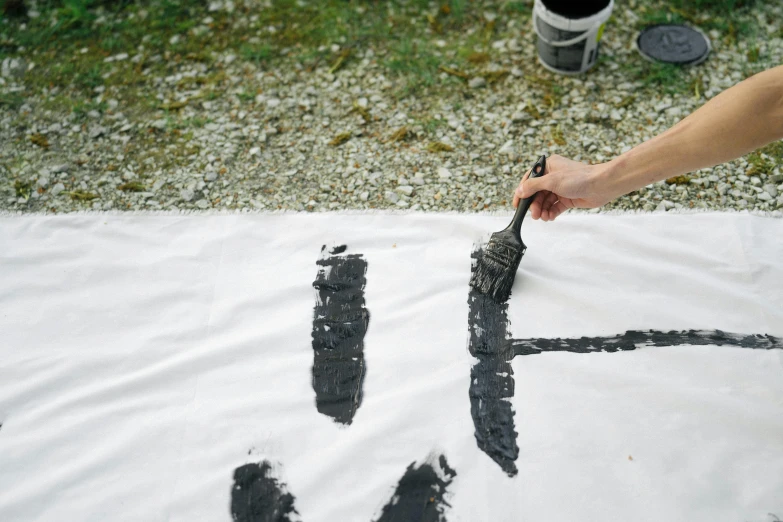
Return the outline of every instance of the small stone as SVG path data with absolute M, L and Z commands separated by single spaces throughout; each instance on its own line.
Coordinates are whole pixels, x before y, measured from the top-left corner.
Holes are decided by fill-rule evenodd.
M 37 181 L 37 185 L 42 188 L 47 188 L 49 184 L 49 180 L 47 177 L 43 176 L 39 177 Z
M 397 191 L 402 193 L 406 195 L 406 196 L 410 196 L 413 192 L 413 187 L 409 185 L 401 185 L 396 188 Z
M 260 147 L 254 147 L 250 149 L 249 154 L 251 156 L 255 156 L 259 154 L 260 152 Z
M 528 113 L 521 111 L 517 112 L 515 112 L 511 117 L 512 122 L 517 123 L 523 122 L 530 118 L 530 116 Z
M 369 192 L 365 191 L 359 195 L 359 199 L 362 201 L 367 201 L 369 197 Z
M 443 167 L 438 167 L 437 172 L 439 178 L 444 179 L 450 178 L 452 175 L 450 171 Z
M 410 181 L 412 184 L 421 186 L 425 184 L 425 180 L 421 177 L 416 176 L 418 177 L 413 177 Z
M 395 204 L 399 207 L 403 208 L 407 208 L 409 205 L 410 204 L 406 201 L 404 200 L 400 200 Z
M 757 194 L 756 198 L 763 201 L 770 201 L 774 199 L 768 192 L 765 191 L 758 194 Z
M 499 154 L 508 156 L 512 158 L 512 159 L 516 157 L 516 151 L 514 147 L 514 143 L 513 140 L 507 140 L 501 147 L 498 151 Z
M 393 203 L 397 203 L 400 199 L 398 195 L 395 193 L 391 191 L 386 191 L 385 194 L 385 199 L 390 202 Z
M 106 128 L 99 125 L 95 125 L 90 131 L 89 136 L 92 139 L 96 139 L 101 136 L 105 134 L 107 130 Z
M 183 201 L 189 202 L 193 199 L 194 195 L 195 195 L 193 190 L 187 188 L 180 191 L 180 195 Z
M 216 180 L 218 176 L 216 172 L 212 171 L 206 173 L 205 178 L 206 182 L 211 182 Z
M 198 208 L 205 209 L 209 207 L 209 204 L 207 200 L 203 199 L 196 201 L 196 205 Z
M 160 130 L 164 130 L 165 129 L 167 125 L 167 121 L 164 119 L 159 119 L 150 123 L 150 127 Z
M 516 67 L 515 67 L 510 70 L 511 74 L 515 77 L 520 78 L 524 76 L 524 72 L 520 69 Z M 517 49 L 511 48 L 512 52 L 513 51 L 519 50 Z M 511 40 L 514 41 L 516 40 Z
M 7 78 L 13 78 L 11 77 L 21 78 L 25 73 L 27 69 L 27 65 L 23 58 L 5 58 L 0 65 L 0 76 Z
M 468 84 L 470 88 L 477 88 L 484 87 L 486 84 L 486 80 L 482 77 L 474 77 L 470 79 Z
M 776 186 L 771 184 L 766 184 L 763 186 L 763 190 L 770 194 L 773 198 L 777 197 L 778 193 L 778 190 Z
M 276 98 L 270 98 L 266 100 L 266 104 L 268 108 L 274 108 L 280 105 L 281 101 L 280 99 Z
M 57 174 L 66 172 L 70 169 L 68 164 L 60 164 L 50 168 L 51 173 L 57 173 Z
M 56 196 L 60 193 L 65 190 L 65 186 L 61 183 L 58 183 L 54 185 L 50 191 L 51 196 Z

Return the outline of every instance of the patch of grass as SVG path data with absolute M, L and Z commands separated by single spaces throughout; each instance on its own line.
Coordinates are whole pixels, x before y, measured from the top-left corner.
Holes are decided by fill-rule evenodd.
M 670 185 L 686 185 L 690 183 L 690 177 L 682 175 L 683 176 L 678 176 L 666 179 L 665 182 Z
M 117 188 L 122 191 L 127 192 L 143 192 L 147 189 L 143 184 L 137 181 L 128 182 L 120 185 Z
M 446 124 L 444 120 L 436 118 L 430 118 L 423 121 L 422 126 L 427 134 L 434 134 L 438 128 Z
M 0 107 L 5 107 L 14 110 L 18 109 L 24 102 L 24 98 L 19 93 L 13 92 L 7 93 L 0 93 Z
M 105 102 L 96 103 L 92 100 L 84 100 L 76 101 L 72 106 L 72 111 L 77 117 L 84 118 L 88 115 L 89 112 L 94 110 L 102 113 L 106 110 L 107 106 Z
M 243 45 L 240 49 L 240 55 L 246 60 L 255 63 L 259 63 L 268 62 L 274 55 L 273 47 L 265 43 L 263 44 L 257 44 L 253 45 L 249 44 Z
M 20 180 L 16 180 L 13 184 L 16 197 L 25 199 L 25 200 L 29 199 L 31 193 L 32 187 L 31 182 L 25 182 Z
M 353 135 L 349 132 L 345 132 L 337 135 L 328 143 L 331 146 L 339 146 L 343 144 L 349 140 Z
M 637 13 L 639 17 L 637 28 L 642 29 L 650 25 L 666 23 L 683 24 L 695 26 L 705 31 L 716 30 L 724 34 L 730 44 L 735 43 L 738 37 L 746 37 L 756 32 L 757 24 L 749 14 L 750 9 L 754 6 L 757 0 L 673 0 L 669 2 L 655 2 L 639 6 Z
M 746 174 L 753 175 L 763 174 L 768 175 L 772 173 L 776 166 L 783 163 L 783 141 L 776 141 L 755 151 L 747 156 L 747 162 L 751 165 Z
M 29 138 L 30 142 L 42 148 L 47 149 L 50 147 L 49 142 L 45 135 L 39 134 L 32 134 Z
M 748 49 L 748 50 L 746 54 L 747 61 L 750 63 L 757 63 L 759 60 L 759 55 L 760 51 L 759 47 L 756 45 Z
M 98 195 L 94 193 L 77 190 L 75 191 L 69 192 L 71 199 L 77 201 L 89 201 L 95 199 L 99 197 Z
M 386 63 L 387 67 L 396 75 L 405 77 L 407 81 L 402 93 L 403 96 L 416 93 L 424 87 L 428 87 L 434 84 L 436 80 L 440 60 L 426 48 L 422 48 L 416 41 L 404 40 L 391 49 L 391 57 Z
M 400 142 L 405 140 L 410 134 L 409 130 L 405 125 L 392 134 L 389 139 L 389 141 L 394 142 Z
M 444 152 L 451 152 L 455 149 L 452 146 L 442 142 L 431 142 L 427 147 L 428 151 L 433 153 Z

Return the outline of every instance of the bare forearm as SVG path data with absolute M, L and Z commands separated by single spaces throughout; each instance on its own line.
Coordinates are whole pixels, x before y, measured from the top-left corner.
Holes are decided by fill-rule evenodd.
M 632 191 L 657 181 L 732 160 L 775 140 L 783 138 L 783 65 L 756 75 L 721 93 L 667 131 L 625 153 L 608 163 L 602 182 L 610 185 L 615 197 Z

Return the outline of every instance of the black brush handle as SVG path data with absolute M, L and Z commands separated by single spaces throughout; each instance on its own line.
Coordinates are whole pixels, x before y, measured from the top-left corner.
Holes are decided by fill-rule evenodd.
M 513 218 L 506 230 L 514 230 L 518 236 L 524 218 L 536 194 L 534 194 L 527 198 L 521 199 L 518 203 L 517 209 Z M 534 165 L 531 170 L 531 173 L 528 179 L 542 176 L 545 172 L 546 168 L 546 156 L 542 155 Z

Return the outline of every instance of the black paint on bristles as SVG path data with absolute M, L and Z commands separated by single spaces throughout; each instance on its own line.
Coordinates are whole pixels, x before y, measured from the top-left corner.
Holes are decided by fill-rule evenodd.
M 490 296 L 494 301 L 502 303 L 509 299 L 511 291 L 519 265 L 526 249 L 523 243 L 514 241 L 514 237 L 508 238 L 508 231 L 503 231 L 492 235 L 488 244 L 477 261 L 476 268 L 471 277 L 470 286 L 483 294 Z
M 535 195 L 519 201 L 515 214 L 507 228 L 492 235 L 478 262 L 470 281 L 470 286 L 480 293 L 487 295 L 497 302 L 501 303 L 507 301 L 510 296 L 511 291 L 519 265 L 526 249 L 520 235 L 520 230 L 523 219 L 533 200 Z M 544 174 L 546 169 L 546 156 L 541 156 L 531 170 L 530 178 L 538 177 Z

